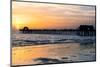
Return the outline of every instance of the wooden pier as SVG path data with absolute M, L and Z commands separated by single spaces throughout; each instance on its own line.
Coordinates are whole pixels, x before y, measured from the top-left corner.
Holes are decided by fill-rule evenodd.
M 20 29 L 20 32 L 24 34 L 54 34 L 67 35 L 73 35 L 86 36 L 95 36 L 96 34 L 96 30 L 94 30 L 93 26 L 89 26 L 88 24 L 88 26 L 84 25 L 79 25 L 81 26 L 77 29 L 30 29 L 27 27 L 22 28 L 24 29 Z

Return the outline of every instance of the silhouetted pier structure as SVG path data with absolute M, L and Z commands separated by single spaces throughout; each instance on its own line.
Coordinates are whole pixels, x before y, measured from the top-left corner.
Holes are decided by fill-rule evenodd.
M 77 32 L 78 35 L 83 36 L 92 36 L 96 35 L 96 31 L 92 25 L 80 25 L 78 29 L 79 32 Z
M 91 25 L 79 25 L 81 26 L 77 29 L 30 29 L 27 27 L 22 28 L 24 29 L 20 29 L 20 32 L 26 34 L 56 34 L 69 35 L 73 35 L 86 36 L 94 36 L 96 33 L 96 31 L 95 31 L 93 26 Z

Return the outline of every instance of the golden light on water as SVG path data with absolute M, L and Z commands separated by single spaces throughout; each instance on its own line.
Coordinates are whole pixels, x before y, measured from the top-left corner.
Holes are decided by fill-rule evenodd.
M 39 45 L 37 46 L 33 46 L 19 47 L 12 48 L 12 64 L 15 65 L 19 64 L 20 66 L 20 64 L 24 65 L 31 64 L 36 64 L 39 62 L 34 61 L 34 59 L 39 58 L 49 58 L 47 57 L 52 58 L 60 58 L 64 56 L 67 56 L 75 54 L 78 52 L 79 52 L 79 47 L 80 47 L 79 43 L 73 43 L 71 44 L 65 44 L 67 45 L 63 44 L 53 44 L 53 46 L 49 44 L 40 46 Z

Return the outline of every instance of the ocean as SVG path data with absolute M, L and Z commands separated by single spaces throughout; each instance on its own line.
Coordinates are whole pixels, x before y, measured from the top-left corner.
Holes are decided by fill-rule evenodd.
M 77 62 L 94 61 L 96 60 L 96 44 L 95 40 L 96 40 L 95 36 L 86 36 L 70 35 L 62 35 L 56 34 L 58 35 L 54 34 L 28 34 L 14 33 L 16 34 L 12 34 L 12 65 L 27 65 L 31 64 L 35 65 L 40 64 L 44 64 L 61 63 Z

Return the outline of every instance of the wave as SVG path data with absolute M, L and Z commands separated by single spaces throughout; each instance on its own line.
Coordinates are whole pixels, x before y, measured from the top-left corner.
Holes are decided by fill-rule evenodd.
M 58 40 L 13 40 L 13 44 L 12 42 L 13 46 L 19 46 L 32 45 L 38 45 L 42 44 L 40 45 L 47 44 L 54 44 L 67 43 L 81 43 L 79 42 L 84 43 L 88 43 L 95 42 L 95 40 L 89 39 L 80 40 L 76 40 L 72 39 L 72 40 L 65 39 L 62 39 Z
M 18 34 L 20 35 L 14 35 L 12 39 L 12 42 L 13 46 L 22 45 L 20 46 L 24 45 L 22 46 L 27 45 L 32 45 L 45 44 L 51 44 L 64 43 L 78 43 L 76 42 L 81 43 L 79 42 L 83 43 L 90 42 L 95 42 L 95 37 L 85 37 L 73 36 L 59 35 L 45 35 L 35 34 L 37 35 L 33 34 L 34 35 L 30 34 L 32 35 L 26 34 L 28 35 L 22 34 Z

